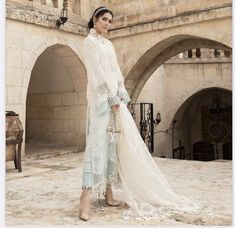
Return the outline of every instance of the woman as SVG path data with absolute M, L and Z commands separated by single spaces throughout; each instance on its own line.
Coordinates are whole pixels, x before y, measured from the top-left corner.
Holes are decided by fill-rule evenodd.
M 118 65 L 115 51 L 111 42 L 104 37 L 112 23 L 113 17 L 113 13 L 105 7 L 99 7 L 94 11 L 93 15 L 88 24 L 91 33 L 85 38 L 83 46 L 83 59 L 87 72 L 88 81 L 87 90 L 88 107 L 87 120 L 87 141 L 84 159 L 83 174 L 82 193 L 80 199 L 80 205 L 79 218 L 85 221 L 89 219 L 89 213 L 91 190 L 93 194 L 105 192 L 106 203 L 110 206 L 120 206 L 120 201 L 113 199 L 112 186 L 118 185 L 120 179 L 123 192 L 123 199 L 132 209 L 131 213 L 143 217 L 154 217 L 166 214 L 166 211 L 179 210 L 190 211 L 192 207 L 191 203 L 186 199 L 175 194 L 161 173 L 146 147 L 126 106 L 130 99 L 124 85 L 124 79 Z M 110 143 L 108 138 L 107 129 L 114 115 L 119 118 L 122 129 L 120 136 L 120 140 L 118 144 Z
M 111 25 L 113 17 L 113 13 L 108 9 L 104 7 L 98 7 L 95 11 L 87 26 L 91 29 L 89 36 L 85 38 L 83 46 L 83 58 L 87 72 L 88 81 L 87 90 L 88 107 L 87 132 L 87 141 L 84 159 L 83 174 L 83 182 L 82 186 L 83 190 L 80 199 L 80 213 L 79 217 L 84 220 L 89 220 L 89 205 L 91 189 L 99 193 L 107 190 L 105 195 L 107 204 L 111 206 L 119 206 L 120 202 L 113 199 L 111 184 L 118 183 L 118 178 L 117 165 L 116 146 L 108 142 L 106 131 L 112 112 L 117 112 L 121 101 L 127 104 L 130 100 L 129 96 L 124 86 L 124 81 L 117 63 L 116 56 L 112 43 L 103 36 L 109 29 Z

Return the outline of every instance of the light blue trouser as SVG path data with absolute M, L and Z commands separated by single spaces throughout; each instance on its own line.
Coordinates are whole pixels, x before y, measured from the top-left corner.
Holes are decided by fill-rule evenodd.
M 91 154 L 90 150 L 90 146 L 87 146 L 86 149 L 84 156 L 83 172 L 82 183 L 82 188 L 91 188 L 93 184 L 92 166 Z
M 87 110 L 86 133 L 87 139 L 85 152 L 84 157 L 83 171 L 82 184 L 82 188 L 91 188 L 95 185 L 102 181 L 103 177 L 105 179 L 106 183 L 108 183 L 117 176 L 117 149 L 116 144 L 109 143 L 106 138 L 106 128 L 105 126 L 109 124 L 110 118 L 109 113 L 99 118 L 99 123 L 96 119 L 91 122 L 89 118 L 92 110 L 89 106 Z M 107 162 L 105 166 L 103 171 L 103 175 L 97 177 L 97 176 L 94 170 L 92 170 L 92 156 L 94 150 L 99 150 L 104 156 Z M 98 127 L 100 131 L 100 122 L 101 121 L 104 130 L 104 134 L 100 133 L 98 136 L 96 130 Z M 99 140 L 104 143 L 100 148 L 95 140 Z
M 83 172 L 82 183 L 82 188 L 89 188 L 91 189 L 94 183 L 93 178 L 92 167 L 91 148 L 89 145 L 87 145 L 86 150 L 84 156 Z M 117 162 L 114 162 L 112 161 L 116 159 L 116 145 L 114 144 L 109 144 L 108 147 L 107 167 L 107 170 L 104 169 L 105 174 L 107 183 L 109 183 L 109 179 L 110 180 L 117 175 Z M 111 157 L 112 155 L 112 159 Z

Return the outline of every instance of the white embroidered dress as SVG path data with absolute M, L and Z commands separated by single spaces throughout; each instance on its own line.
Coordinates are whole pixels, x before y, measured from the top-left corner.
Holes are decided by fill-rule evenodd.
M 135 123 L 126 105 L 130 99 L 124 85 L 124 80 L 118 65 L 115 51 L 111 42 L 98 34 L 92 29 L 90 34 L 85 39 L 83 49 L 83 56 L 88 78 L 87 95 L 88 102 L 87 141 L 84 163 L 83 180 L 83 187 L 91 187 L 100 191 L 105 191 L 105 183 L 117 183 L 118 179 L 117 172 L 121 181 L 122 191 L 119 199 L 124 200 L 132 209 L 124 214 L 139 216 L 142 218 L 153 218 L 170 214 L 175 211 L 185 213 L 185 212 L 198 213 L 200 208 L 189 200 L 181 196 L 176 195 L 162 174 L 149 152 L 139 133 Z M 111 112 L 111 106 L 115 104 L 120 104 L 120 108 L 116 115 L 118 116 L 122 129 L 120 137 L 120 142 L 115 146 L 109 144 L 106 130 L 110 120 Z
M 106 130 L 109 124 L 111 115 L 111 107 L 116 104 L 120 104 L 122 99 L 123 103 L 128 103 L 130 99 L 128 94 L 124 86 L 124 80 L 119 67 L 113 45 L 109 40 L 96 33 L 94 29 L 91 29 L 90 34 L 85 39 L 83 45 L 83 59 L 87 72 L 88 81 L 87 90 L 88 109 L 87 116 L 86 150 L 85 151 L 83 174 L 83 188 L 87 188 L 91 187 L 95 191 L 104 191 L 107 183 L 118 183 L 117 166 L 117 154 L 116 145 L 109 143 L 107 132 Z

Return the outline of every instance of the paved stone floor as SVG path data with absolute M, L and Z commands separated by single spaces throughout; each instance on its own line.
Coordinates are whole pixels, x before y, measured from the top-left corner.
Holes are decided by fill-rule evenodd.
M 96 203 L 92 204 L 92 210 L 91 219 L 87 222 L 80 221 L 78 217 L 79 198 L 81 191 L 81 178 L 82 170 L 83 152 L 77 152 L 71 149 L 69 152 L 64 149 L 48 147 L 40 155 L 40 147 L 37 153 L 29 153 L 23 161 L 23 172 L 19 173 L 14 169 L 13 162 L 7 162 L 6 183 L 6 225 L 49 225 L 51 226 L 64 225 L 72 226 L 77 225 L 151 225 L 162 226 L 167 225 L 171 226 L 192 225 L 217 225 L 232 226 L 232 162 L 221 160 L 210 162 L 188 161 L 159 158 L 155 158 L 155 160 L 175 192 L 190 198 L 198 202 L 207 202 L 209 207 L 213 210 L 213 216 L 203 215 L 199 217 L 195 216 L 178 216 L 166 219 L 162 219 L 146 221 L 142 221 L 132 218 L 128 220 L 123 219 L 121 215 L 128 207 L 124 205 L 117 208 L 106 206 L 104 202 Z

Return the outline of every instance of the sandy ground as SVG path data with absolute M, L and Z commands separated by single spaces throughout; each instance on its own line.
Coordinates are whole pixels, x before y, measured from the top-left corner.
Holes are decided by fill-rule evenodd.
M 81 191 L 81 178 L 82 170 L 83 152 L 78 153 L 74 150 L 67 151 L 63 148 L 50 148 L 40 148 L 32 154 L 24 159 L 23 164 L 23 172 L 19 173 L 14 169 L 13 162 L 7 162 L 6 183 L 6 225 L 51 225 L 49 226 L 66 225 L 70 226 L 77 225 L 127 225 L 184 226 L 201 225 L 212 226 L 232 226 L 232 162 L 223 160 L 208 162 L 165 159 L 166 158 L 154 158 L 166 178 L 176 193 L 192 199 L 196 202 L 201 202 L 208 204 L 208 207 L 213 211 L 213 215 L 203 214 L 199 215 L 176 215 L 170 218 L 165 218 L 147 221 L 140 221 L 133 218 L 126 220 L 120 215 L 128 208 L 124 205 L 117 208 L 106 206 L 103 201 L 92 204 L 92 210 L 91 219 L 87 222 L 81 221 L 78 217 L 79 198 Z M 39 156 L 40 149 L 44 151 Z

